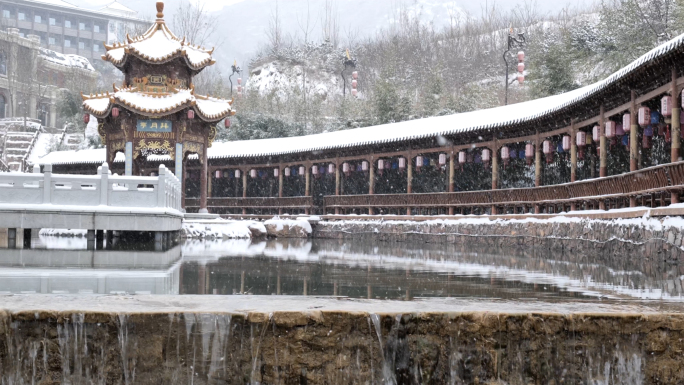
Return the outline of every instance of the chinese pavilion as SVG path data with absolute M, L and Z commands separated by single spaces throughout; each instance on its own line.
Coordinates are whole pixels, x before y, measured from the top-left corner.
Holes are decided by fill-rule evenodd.
M 164 2 L 157 2 L 157 18 L 153 26 L 141 36 L 134 38 L 127 36 L 125 43 L 105 45 L 106 53 L 102 58 L 117 67 L 125 76 L 123 85 L 103 94 L 83 96 L 86 121 L 91 114 L 97 118 L 99 135 L 106 146 L 106 160 L 111 165 L 119 152 L 125 153 L 125 175 L 138 175 L 148 156 L 168 155 L 174 161 L 174 173 L 185 182 L 184 164 L 190 155 L 197 155 L 202 166 L 202 176 L 200 198 L 202 202 L 201 212 L 206 212 L 207 190 L 207 149 L 211 147 L 216 135 L 216 124 L 234 114 L 231 101 L 195 94 L 193 77 L 216 62 L 212 57 L 213 51 L 192 44 L 174 35 L 164 21 Z

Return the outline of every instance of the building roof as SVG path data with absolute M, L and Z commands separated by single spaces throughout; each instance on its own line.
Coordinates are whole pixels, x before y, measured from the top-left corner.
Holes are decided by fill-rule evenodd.
M 46 61 L 67 67 L 82 69 L 91 72 L 95 72 L 94 68 L 87 58 L 81 56 L 69 54 L 64 54 L 54 51 L 43 48 L 39 48 L 40 56 Z
M 130 56 L 134 56 L 146 62 L 156 64 L 162 64 L 180 57 L 184 58 L 188 66 L 198 72 L 216 62 L 212 56 L 214 49 L 208 50 L 204 48 L 190 44 L 185 38 L 181 39 L 174 35 L 165 23 L 162 12 L 160 18 L 141 36 L 133 38 L 127 35 L 127 41 L 105 46 L 107 52 L 102 56 L 103 60 L 110 62 L 119 68 L 123 67 Z
M 596 83 L 567 93 L 507 106 L 450 115 L 340 131 L 299 137 L 295 137 L 216 143 L 208 150 L 208 158 L 213 159 L 241 158 L 278 155 L 357 147 L 452 135 L 486 129 L 497 129 L 504 130 L 509 126 L 530 122 L 541 117 L 570 108 L 588 98 L 597 96 L 603 91 L 619 82 L 642 67 L 670 53 L 684 48 L 684 33 L 668 42 L 650 51 L 633 62 L 605 79 Z M 45 161 L 55 160 L 62 162 L 69 157 L 68 153 L 61 153 L 58 158 L 49 158 Z M 104 161 L 104 155 L 97 159 Z
M 194 94 L 194 89 L 175 89 L 167 93 L 147 93 L 141 92 L 135 87 L 122 89 L 115 89 L 115 92 L 88 96 L 83 96 L 84 100 L 83 104 L 85 111 L 99 118 L 103 118 L 109 115 L 111 108 L 118 105 L 139 114 L 150 117 L 162 117 L 189 108 L 193 108 L 201 119 L 211 122 L 217 122 L 233 114 L 232 101 Z
M 125 6 L 117 1 L 108 4 L 104 7 L 100 9 L 101 12 L 108 13 L 113 12 L 117 14 L 136 15 L 137 15 L 137 12 Z
M 79 8 L 77 6 L 62 0 L 26 0 L 26 1 L 34 3 L 45 4 L 62 7 L 73 8 Z

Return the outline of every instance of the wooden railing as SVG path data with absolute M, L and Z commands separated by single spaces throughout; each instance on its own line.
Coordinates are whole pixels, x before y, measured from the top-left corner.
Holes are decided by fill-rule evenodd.
M 233 211 L 239 211 L 243 210 L 251 213 L 258 212 L 268 212 L 272 211 L 275 213 L 282 210 L 295 212 L 300 211 L 304 212 L 314 208 L 313 197 L 285 197 L 283 198 L 208 198 L 208 208 L 211 213 L 233 213 Z M 191 212 L 199 209 L 200 203 L 200 199 L 186 199 L 186 209 Z
M 404 209 L 446 209 L 450 208 L 467 209 L 490 207 L 525 211 L 534 208 L 538 211 L 551 207 L 565 208 L 570 205 L 574 209 L 595 209 L 607 207 L 628 207 L 631 199 L 648 199 L 651 205 L 655 195 L 660 195 L 661 204 L 670 200 L 670 193 L 684 191 L 684 161 L 644 169 L 634 172 L 603 178 L 587 180 L 568 184 L 530 188 L 450 193 L 383 195 L 327 196 L 324 199 L 325 211 L 329 213 L 334 210 Z
M 371 213 L 380 214 L 393 213 L 402 214 L 427 210 L 433 213 L 484 213 L 493 208 L 499 213 L 556 212 L 563 210 L 575 210 L 621 208 L 636 204 L 655 206 L 671 204 L 672 192 L 675 196 L 684 191 L 684 161 L 644 169 L 634 172 L 614 176 L 558 185 L 528 188 L 449 193 L 325 196 L 322 206 L 315 206 L 312 197 L 266 198 L 208 198 L 208 207 L 210 212 L 222 214 L 275 214 L 287 212 L 307 212 L 320 214 Z M 196 211 L 200 204 L 199 199 L 186 199 L 186 208 L 190 211 Z

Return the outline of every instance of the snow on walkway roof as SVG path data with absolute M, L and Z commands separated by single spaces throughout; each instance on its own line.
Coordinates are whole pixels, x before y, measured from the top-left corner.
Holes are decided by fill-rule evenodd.
M 55 51 L 43 48 L 39 48 L 41 56 L 46 61 L 68 67 L 77 68 L 83 69 L 88 71 L 95 72 L 94 68 L 87 58 L 81 56 L 70 54 L 62 54 Z
M 633 62 L 600 82 L 563 94 L 512 105 L 458 114 L 348 130 L 306 136 L 218 143 L 214 143 L 208 152 L 209 159 L 267 156 L 355 147 L 367 145 L 398 142 L 408 140 L 455 134 L 528 122 L 570 106 L 598 93 L 622 79 L 643 65 L 682 47 L 684 43 L 684 33 L 674 39 L 650 51 Z M 73 156 L 73 152 L 54 153 L 54 158 L 45 157 L 41 162 L 48 161 L 56 164 L 79 163 Z M 104 149 L 97 157 L 97 161 L 104 161 Z

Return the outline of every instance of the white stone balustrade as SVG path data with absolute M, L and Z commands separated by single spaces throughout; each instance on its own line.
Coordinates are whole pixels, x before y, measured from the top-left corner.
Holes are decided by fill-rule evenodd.
M 177 177 L 163 165 L 159 166 L 159 177 L 116 176 L 111 174 L 108 166 L 105 162 L 98 170 L 98 175 L 71 175 L 53 174 L 51 165 L 45 165 L 41 174 L 38 165 L 34 169 L 34 173 L 0 173 L 0 204 L 27 205 L 51 205 L 62 206 L 134 208 L 165 208 L 181 211 L 181 183 Z

